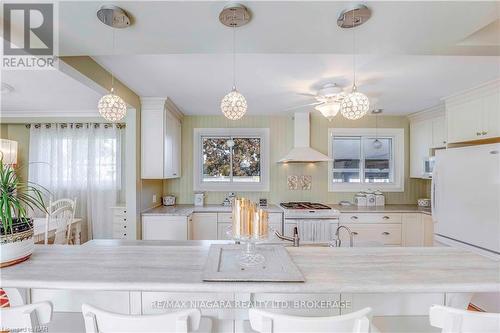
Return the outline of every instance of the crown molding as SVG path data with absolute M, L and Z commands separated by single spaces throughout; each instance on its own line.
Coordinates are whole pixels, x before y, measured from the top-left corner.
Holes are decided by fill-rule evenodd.
M 445 105 L 444 103 L 440 103 L 440 104 L 408 115 L 407 117 L 408 117 L 410 121 L 420 121 L 435 118 L 440 117 L 445 115 Z

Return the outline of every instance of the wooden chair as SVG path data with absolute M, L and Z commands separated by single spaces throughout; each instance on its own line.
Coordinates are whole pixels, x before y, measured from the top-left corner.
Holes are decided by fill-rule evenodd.
M 372 308 L 366 308 L 349 314 L 339 316 L 317 317 L 303 317 L 272 313 L 257 309 L 250 309 L 249 312 L 250 323 L 253 330 L 262 333 L 293 333 L 291 332 L 301 333 L 306 332 L 311 333 L 316 332 L 327 333 L 342 333 L 346 332 L 353 333 L 360 333 L 377 332 L 379 331 L 370 324 Z
M 41 302 L 32 304 L 17 306 L 2 308 L 0 308 L 0 329 L 13 332 L 15 331 L 24 332 L 42 332 L 46 331 L 40 326 L 49 323 L 52 317 L 52 304 L 49 302 Z
M 442 333 L 496 333 L 500 332 L 500 314 L 496 313 L 489 313 L 463 310 L 444 306 L 433 305 L 430 309 L 430 322 L 431 326 L 442 329 Z
M 70 244 L 71 240 L 71 224 L 75 217 L 76 203 L 77 199 L 75 198 L 74 200 L 68 199 L 60 199 L 49 204 L 49 207 L 47 207 L 48 212 L 46 216 L 45 244 L 49 244 L 48 233 L 48 229 L 52 221 L 56 221 L 57 225 L 55 232 L 54 240 L 49 243 L 58 244 Z
M 132 332 L 136 333 L 143 332 L 175 332 L 179 333 L 196 332 L 211 332 L 212 323 L 209 318 L 201 318 L 201 312 L 197 309 L 191 309 L 171 313 L 148 315 L 127 315 L 114 313 L 102 310 L 91 306 L 87 304 L 82 304 L 82 313 L 84 317 L 86 333 L 97 333 L 102 332 L 111 333 L 115 332 L 117 333 Z

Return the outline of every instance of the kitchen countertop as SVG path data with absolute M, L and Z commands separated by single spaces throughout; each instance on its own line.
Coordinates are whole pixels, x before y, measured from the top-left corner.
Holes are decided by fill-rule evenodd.
M 181 204 L 173 206 L 159 206 L 148 210 L 142 213 L 143 216 L 155 216 L 159 215 L 180 216 L 188 216 L 194 213 L 218 213 L 216 212 L 225 213 L 229 213 L 232 211 L 232 207 L 228 206 L 218 205 L 212 204 L 214 205 L 195 206 L 191 204 Z M 272 204 L 267 205 L 264 209 L 271 213 L 283 213 L 283 210 L 279 206 Z
M 177 216 L 188 216 L 193 213 L 214 212 L 231 212 L 232 207 L 212 204 L 214 205 L 195 206 L 191 204 L 180 204 L 173 206 L 159 206 L 148 210 L 142 213 L 143 216 L 156 216 L 160 215 Z M 401 204 L 370 207 L 358 207 L 353 205 L 349 206 L 343 206 L 336 204 L 329 204 L 328 206 L 338 210 L 342 213 L 367 212 L 382 213 L 386 212 L 397 213 L 416 213 L 418 212 L 430 215 L 431 211 L 430 207 L 419 207 L 416 205 L 408 205 Z M 283 209 L 279 206 L 274 204 L 270 204 L 265 209 L 271 213 L 282 213 Z
M 304 275 L 306 281 L 302 283 L 228 282 L 202 282 L 202 275 L 209 249 L 208 242 L 189 242 L 183 243 L 163 241 L 103 241 L 92 241 L 85 246 L 47 245 L 35 245 L 34 253 L 28 261 L 2 269 L 0 287 L 69 289 L 74 290 L 104 290 L 233 293 L 337 293 L 460 292 L 498 292 L 500 288 L 500 261 L 492 260 L 462 249 L 442 247 L 403 248 L 399 247 L 361 248 L 287 248 L 292 259 Z

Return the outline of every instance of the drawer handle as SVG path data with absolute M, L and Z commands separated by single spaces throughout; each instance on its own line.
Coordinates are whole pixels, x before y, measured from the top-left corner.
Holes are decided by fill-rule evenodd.
M 383 216 L 383 219 L 386 220 L 390 219 L 390 217 L 388 216 Z
M 122 227 L 127 228 L 126 224 L 125 226 Z
M 350 218 L 355 220 L 359 218 L 356 216 L 350 216 L 352 217 Z
M 354 235 L 358 235 L 358 232 L 353 231 L 352 234 Z
M 388 232 L 382 232 L 382 235 L 390 235 L 390 233 Z
M 128 219 L 125 218 L 122 220 L 126 221 Z

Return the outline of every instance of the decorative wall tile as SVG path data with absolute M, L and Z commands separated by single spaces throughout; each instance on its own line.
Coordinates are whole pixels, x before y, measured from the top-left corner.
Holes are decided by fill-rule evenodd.
M 308 175 L 293 175 L 287 177 L 288 189 L 291 190 L 311 190 L 312 176 Z

